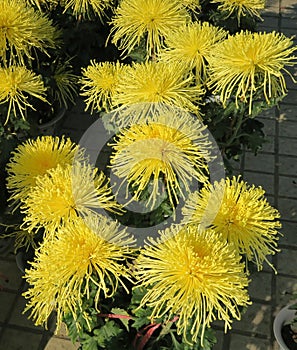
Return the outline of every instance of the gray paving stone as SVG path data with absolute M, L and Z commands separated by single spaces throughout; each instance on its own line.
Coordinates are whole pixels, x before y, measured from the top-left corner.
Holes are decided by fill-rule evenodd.
M 287 222 L 283 220 L 282 223 L 282 227 L 280 231 L 281 232 L 283 236 L 279 238 L 279 244 L 281 245 L 283 244 L 288 245 L 292 247 L 297 247 L 297 226 L 296 222 Z
M 224 350 L 223 347 L 223 341 L 224 333 L 221 331 L 216 331 L 217 342 L 214 346 L 212 350 Z
M 264 13 L 266 14 L 262 16 L 263 20 L 263 22 L 258 23 L 257 26 L 257 30 L 263 32 L 269 32 L 275 30 L 275 29 L 278 25 L 278 15 L 274 13 L 270 15 L 267 14 L 269 13 Z
M 39 348 L 39 344 L 42 337 L 42 334 L 37 334 L 23 331 L 19 330 L 6 328 L 2 337 L 0 340 L 0 349 L 11 350 L 38 350 Z
M 274 142 L 275 144 L 274 136 L 270 135 L 267 135 L 263 144 L 262 143 L 262 148 L 258 151 L 261 152 L 268 152 L 273 153 L 274 151 Z
M 231 341 L 230 350 L 270 350 L 270 344 L 269 340 L 264 339 L 260 339 L 253 337 L 249 337 L 241 335 L 233 334 L 231 338 Z
M 292 221 L 297 222 L 297 200 L 288 199 L 284 198 L 279 198 L 278 202 L 279 206 L 279 210 L 283 219 L 286 219 Z
M 270 111 L 270 117 L 266 118 L 259 118 L 259 119 L 264 125 L 263 131 L 265 135 L 274 136 L 275 134 L 275 120 L 276 120 L 273 109 L 268 111 Z
M 271 14 L 272 13 L 276 15 L 280 14 L 279 13 L 279 1 L 277 0 L 267 0 L 265 5 L 265 9 L 261 12 L 264 14 L 268 14 L 267 13 Z
M 268 174 L 258 173 L 250 171 L 245 171 L 244 176 L 244 180 L 248 182 L 248 184 L 257 186 L 261 186 L 265 191 L 266 195 L 271 194 L 269 195 L 273 195 L 274 191 L 274 178 L 273 174 Z
M 69 340 L 68 340 L 54 337 L 50 339 L 46 346 L 44 350 L 77 350 L 79 347 L 79 343 L 74 344 Z
M 23 296 L 19 296 L 17 300 L 14 308 L 8 322 L 11 325 L 15 325 L 34 329 L 34 330 L 38 329 L 42 332 L 44 330 L 43 328 L 39 326 L 35 326 L 32 320 L 27 317 L 30 315 L 30 311 L 25 314 L 23 314 L 23 310 L 25 309 L 26 304 L 26 300 Z
M 280 105 L 280 116 L 279 121 L 280 123 L 284 121 L 285 120 L 293 121 L 297 121 L 297 105 L 292 104 L 292 100 L 293 101 L 296 99 L 295 90 L 293 91 L 295 99 L 291 96 L 287 96 Z
M 296 100 L 296 96 L 297 92 L 295 88 L 293 89 L 289 89 L 287 92 L 286 98 L 285 96 L 284 99 L 283 99 L 281 104 L 286 103 L 286 104 L 290 104 L 294 101 Z M 295 119 L 296 117 L 296 109 L 294 107 L 295 107 L 293 104 L 293 107 L 295 110 Z M 280 109 L 283 111 L 283 108 Z M 297 43 L 296 44 L 297 46 Z
M 254 299 L 266 301 L 270 301 L 271 299 L 271 279 L 272 271 L 270 267 L 268 266 L 270 273 L 266 272 L 255 272 L 251 273 L 250 278 L 251 281 L 248 288 L 249 293 L 250 297 Z M 258 287 L 261 286 L 261 288 Z
M 297 175 L 295 179 L 291 177 L 281 176 L 279 178 L 279 195 L 282 196 L 293 198 L 295 198 L 297 201 Z
M 286 305 L 291 302 L 292 302 L 294 293 L 297 293 L 297 281 L 295 276 L 293 277 L 289 277 L 280 275 L 276 275 L 276 288 L 275 292 L 276 296 L 276 305 L 280 308 Z
M 9 289 L 13 291 L 17 291 L 20 287 L 22 283 L 22 274 L 18 267 L 17 266 L 15 261 L 1 261 L 1 273 L 2 273 L 8 277 L 8 282 L 4 284 L 5 288 Z
M 274 172 L 274 155 L 270 154 L 260 153 L 256 155 L 248 151 L 245 155 L 245 169 L 248 170 L 259 172 L 260 171 L 267 172 L 273 174 Z
M 283 137 L 279 139 L 279 153 L 283 155 L 288 155 L 297 156 L 297 138 L 295 139 L 288 139 Z
M 5 290 L 2 290 L 0 293 L 0 303 L 1 307 L 0 318 L 0 322 L 5 322 L 9 315 L 8 314 L 8 313 L 13 303 L 16 296 L 15 295 L 15 294 L 5 292 Z M 5 284 L 1 282 L 3 286 Z
M 294 0 L 285 0 L 281 5 L 280 12 L 283 18 L 284 17 L 289 17 L 296 16 L 296 10 L 297 12 L 296 5 L 296 1 Z
M 234 321 L 232 329 L 236 330 L 247 331 L 258 334 L 267 335 L 270 333 L 271 325 L 271 320 L 270 316 L 271 312 L 271 306 L 263 304 L 259 304 L 254 302 L 252 305 L 249 305 L 246 311 L 242 316 L 241 321 Z M 239 346 L 237 349 L 241 349 Z M 262 289 L 262 284 L 261 287 Z
M 284 120 L 283 122 L 279 123 L 279 134 L 282 138 L 283 137 L 297 138 L 297 118 L 295 122 L 295 120 Z M 290 140 L 287 141 L 290 142 Z
M 283 273 L 293 275 L 295 276 L 297 281 L 297 268 L 296 270 L 297 262 L 297 250 L 289 249 L 282 249 L 280 253 L 278 255 L 278 264 L 277 269 L 279 273 Z M 287 263 L 290 262 L 289 264 Z

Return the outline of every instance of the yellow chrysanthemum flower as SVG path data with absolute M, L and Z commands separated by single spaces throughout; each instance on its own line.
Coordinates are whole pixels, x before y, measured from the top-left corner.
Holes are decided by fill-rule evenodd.
M 237 17 L 238 21 L 239 24 L 240 22 L 240 18 L 247 15 L 247 14 L 253 17 L 253 16 L 257 17 L 261 19 L 260 12 L 260 11 L 264 9 L 265 5 L 265 0 L 212 0 L 212 3 L 217 3 L 219 4 L 218 9 L 219 10 L 227 13 L 227 17 L 232 16 L 234 13 Z
M 190 70 L 195 68 L 196 72 L 196 76 L 198 80 L 204 80 L 206 76 L 206 65 L 211 48 L 214 44 L 223 40 L 226 36 L 227 32 L 220 28 L 213 26 L 207 22 L 195 22 L 180 27 L 175 31 L 173 31 L 167 35 L 166 40 L 167 49 L 161 52 L 160 59 L 165 61 L 178 63 L 181 62 Z
M 268 33 L 251 33 L 246 31 L 242 31 L 215 45 L 209 58 L 210 68 L 210 87 L 215 88 L 216 92 L 220 93 L 221 100 L 225 106 L 228 99 L 233 96 L 245 102 L 249 101 L 249 113 L 252 114 L 252 107 L 253 97 L 259 92 L 264 95 L 265 99 L 269 104 L 269 99 L 284 95 L 286 92 L 286 83 L 282 71 L 288 72 L 284 66 L 293 66 L 296 62 L 296 56 L 292 56 L 293 52 L 297 50 L 297 47 L 292 47 L 293 43 L 292 39 L 285 37 L 283 34 L 274 32 Z
M 26 0 L 28 4 L 35 6 L 36 6 L 41 12 L 43 8 L 44 8 L 50 11 L 56 8 L 57 6 L 61 1 L 59 0 Z
M 5 125 L 8 121 L 10 116 L 11 110 L 16 117 L 19 112 L 24 120 L 27 107 L 34 108 L 28 101 L 28 96 L 34 97 L 46 102 L 45 96 L 46 92 L 41 76 L 37 75 L 23 66 L 11 66 L 7 68 L 0 68 L 0 104 L 5 104 L 8 106 L 7 117 L 5 123 Z
M 36 49 L 46 52 L 46 48 L 56 46 L 55 41 L 57 37 L 58 33 L 50 19 L 40 13 L 35 11 L 32 7 L 28 6 L 24 0 L 1 0 L 0 5 L 0 58 L 5 64 L 8 63 L 24 63 L 24 58 L 32 58 L 32 52 Z
M 151 316 L 151 321 L 168 313 L 169 320 L 178 315 L 177 325 L 178 333 L 183 334 L 187 341 L 197 342 L 198 334 L 201 330 L 201 343 L 203 344 L 204 329 L 210 327 L 211 322 L 217 319 L 225 321 L 225 329 L 230 328 L 231 318 L 240 319 L 240 312 L 237 306 L 245 306 L 249 303 L 247 290 L 248 280 L 244 272 L 244 265 L 240 263 L 240 257 L 235 251 L 233 246 L 224 241 L 210 229 L 202 231 L 195 225 L 181 227 L 177 226 L 168 229 L 162 233 L 160 238 L 156 240 L 150 239 L 148 244 L 141 250 L 140 255 L 136 262 L 136 274 L 139 279 L 139 285 L 148 289 L 139 306 L 148 305 L 153 308 Z M 192 340 L 186 338 L 187 329 L 192 336 Z M 188 330 L 190 322 L 192 327 Z
M 170 63 L 164 62 L 146 62 L 144 63 L 135 63 L 130 69 L 126 69 L 122 75 L 118 85 L 118 90 L 113 99 L 113 104 L 116 105 L 128 106 L 134 104 L 144 102 L 159 102 L 173 106 L 179 107 L 195 113 L 199 112 L 198 105 L 204 92 L 201 86 L 194 83 L 194 75 L 188 73 L 187 67 L 183 64 L 175 62 Z
M 263 260 L 271 265 L 265 256 L 277 253 L 278 230 L 281 226 L 280 222 L 277 220 L 280 216 L 279 212 L 269 204 L 264 196 L 265 192 L 261 187 L 250 186 L 238 177 L 234 177 L 231 179 L 222 180 L 212 185 L 207 185 L 202 188 L 200 192 L 194 192 L 189 195 L 188 201 L 183 210 L 185 217 L 185 222 L 200 224 L 205 218 L 211 217 L 210 225 L 217 234 L 221 234 L 224 239 L 233 244 L 238 252 L 245 255 L 247 259 L 256 263 L 259 271 L 262 267 Z
M 119 81 L 122 76 L 125 66 L 118 62 L 106 62 L 96 63 L 95 61 L 91 61 L 91 64 L 86 68 L 81 71 L 83 76 L 80 82 L 82 85 L 82 91 L 81 95 L 87 97 L 85 98 L 86 106 L 86 110 L 91 108 L 91 113 L 93 113 L 94 109 L 99 112 L 104 108 L 106 111 L 110 110 L 111 102 L 116 91 Z
M 31 310 L 31 317 L 37 325 L 45 325 L 52 311 L 57 311 L 56 332 L 60 327 L 63 316 L 71 312 L 76 320 L 76 312 L 82 305 L 82 298 L 90 295 L 91 283 L 95 284 L 97 290 L 94 300 L 97 308 L 100 299 L 110 297 L 115 293 L 120 283 L 126 289 L 124 280 L 131 277 L 124 261 L 132 255 L 129 247 L 134 241 L 124 230 L 120 230 L 117 223 L 102 216 L 93 216 L 86 219 L 78 218 L 58 231 L 56 237 L 45 241 L 39 250 L 37 250 L 35 259 L 26 273 L 25 278 L 31 287 L 23 294 L 28 300 L 25 311 Z M 86 322 L 88 322 L 88 315 L 84 314 Z
M 197 10 L 200 10 L 200 0 L 183 0 L 179 2 L 188 9 L 194 12 L 197 12 Z
M 116 140 L 116 143 L 112 144 L 115 152 L 112 155 L 110 161 L 113 172 L 120 178 L 127 182 L 127 187 L 132 186 L 134 190 L 133 199 L 138 200 L 142 192 L 150 185 L 150 195 L 147 202 L 147 206 L 154 207 L 156 200 L 162 191 L 159 181 L 163 180 L 165 189 L 172 205 L 174 208 L 174 201 L 178 202 L 178 196 L 181 195 L 184 199 L 184 194 L 190 192 L 189 185 L 193 179 L 203 182 L 207 180 L 208 169 L 207 163 L 210 159 L 210 154 L 209 150 L 211 146 L 207 136 L 204 132 L 205 128 L 197 119 L 195 120 L 187 113 L 178 113 L 173 110 L 164 111 L 164 114 L 149 116 L 132 125 L 128 128 L 122 129 Z
M 65 11 L 72 10 L 73 15 L 77 17 L 90 18 L 92 13 L 95 13 L 101 20 L 105 10 L 110 7 L 111 7 L 112 0 L 63 0 L 62 2 L 61 0 L 61 4 L 65 9 Z
M 26 141 L 18 146 L 12 154 L 8 163 L 7 164 L 7 171 L 8 175 L 7 180 L 7 190 L 11 193 L 10 200 L 15 202 L 21 199 L 25 199 L 35 185 L 38 176 L 42 176 L 48 172 L 48 170 L 55 168 L 59 165 L 64 166 L 72 164 L 74 158 L 79 159 L 83 159 L 83 151 L 68 138 L 67 139 L 49 136 L 41 136 L 35 140 L 31 139 Z
M 36 184 L 28 194 L 27 198 L 23 198 L 22 212 L 26 214 L 22 226 L 29 231 L 43 227 L 47 233 L 51 234 L 59 227 L 73 221 L 77 220 L 78 216 L 87 216 L 97 209 L 103 209 L 119 213 L 121 212 L 121 206 L 115 202 L 111 189 L 103 172 L 97 173 L 97 169 L 86 163 L 81 163 L 76 161 L 71 165 L 62 166 L 58 164 L 56 168 L 50 169 L 44 176 L 36 177 Z
M 172 31 L 178 28 L 189 20 L 189 15 L 184 7 L 180 5 L 179 1 L 173 0 L 123 0 L 117 9 L 111 23 L 113 27 L 111 31 L 112 36 L 112 42 L 117 45 L 119 43 L 118 47 L 128 54 L 137 46 L 138 46 L 143 38 L 145 40 L 147 53 L 149 57 L 159 52 L 164 43 L 163 42 L 164 38 Z

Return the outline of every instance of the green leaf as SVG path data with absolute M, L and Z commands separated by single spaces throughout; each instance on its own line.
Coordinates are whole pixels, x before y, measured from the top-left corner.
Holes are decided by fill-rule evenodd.
M 85 340 L 81 340 L 81 345 L 83 350 L 98 350 L 98 344 L 96 338 L 92 336 L 85 334 Z
M 146 309 L 142 308 L 135 310 L 134 313 L 136 317 L 132 326 L 138 330 L 143 326 L 148 324 L 150 323 L 149 318 L 151 315 L 151 310 L 147 308 Z
M 131 306 L 132 305 L 134 307 L 139 306 L 142 299 L 146 293 L 146 289 L 142 287 L 138 286 L 139 287 L 134 287 L 132 290 Z
M 113 321 L 107 321 L 103 326 L 99 328 L 94 330 L 94 337 L 96 338 L 98 345 L 105 349 L 106 348 L 108 348 L 108 343 L 112 341 L 113 338 L 116 338 L 122 334 L 123 332 L 119 325 L 115 324 L 117 323 Z
M 124 309 L 118 308 L 112 308 L 111 311 L 112 313 L 117 314 L 128 316 L 130 316 Z M 129 332 L 129 319 L 121 318 L 119 318 L 119 319 L 123 324 L 127 331 Z

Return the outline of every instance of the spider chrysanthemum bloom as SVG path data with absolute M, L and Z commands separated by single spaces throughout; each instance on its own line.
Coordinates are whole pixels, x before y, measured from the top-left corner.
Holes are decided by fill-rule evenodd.
M 244 272 L 244 266 L 240 262 L 240 257 L 231 245 L 224 241 L 210 229 L 202 231 L 195 225 L 172 227 L 161 233 L 161 237 L 156 240 L 150 239 L 146 246 L 141 250 L 140 255 L 136 262 L 136 275 L 139 279 L 139 285 L 148 289 L 139 306 L 147 305 L 153 308 L 150 321 L 167 314 L 169 319 L 179 316 L 176 322 L 178 333 L 183 334 L 187 341 L 197 341 L 198 334 L 201 330 L 201 341 L 203 345 L 203 337 L 205 329 L 209 327 L 211 322 L 217 319 L 225 321 L 225 330 L 230 327 L 233 318 L 240 319 L 240 312 L 237 306 L 245 306 L 250 302 L 247 291 L 248 279 Z M 191 334 L 193 339 L 187 339 L 186 333 Z
M 34 109 L 34 107 L 29 103 L 28 98 L 31 97 L 37 98 L 45 102 L 46 89 L 44 86 L 41 76 L 37 75 L 23 66 L 11 66 L 7 68 L 0 68 L 0 104 L 7 104 L 7 115 L 6 119 L 5 124 L 8 122 L 11 111 L 17 117 L 18 111 L 24 120 L 27 108 L 28 107 Z
M 183 25 L 175 31 L 169 33 L 166 38 L 166 44 L 168 48 L 162 51 L 159 59 L 170 62 L 182 62 L 190 70 L 195 69 L 198 80 L 204 80 L 206 76 L 206 66 L 211 48 L 215 43 L 219 42 L 225 38 L 227 34 L 227 32 L 206 22 L 197 22 Z
M 200 0 L 182 0 L 180 3 L 188 9 L 194 12 L 198 12 L 199 9 L 200 11 Z
M 144 102 L 150 102 L 163 103 L 172 106 L 178 107 L 195 113 L 199 113 L 199 109 L 198 105 L 201 101 L 204 91 L 200 85 L 195 84 L 194 80 L 194 75 L 189 73 L 186 66 L 177 62 L 147 62 L 143 63 L 136 63 L 122 74 L 118 86 L 118 92 L 114 95 L 113 104 L 116 105 L 128 106 L 134 104 Z
M 33 186 L 35 186 L 37 177 L 46 174 L 48 170 L 55 168 L 58 165 L 65 166 L 72 163 L 75 156 L 78 160 L 83 158 L 83 151 L 68 138 L 66 139 L 63 137 L 41 136 L 34 140 L 32 139 L 26 141 L 17 147 L 13 153 L 7 165 L 7 171 L 8 175 L 7 180 L 7 190 L 11 193 L 10 200 L 14 202 L 27 197 Z
M 60 0 L 26 0 L 28 4 L 35 6 L 41 11 L 44 9 L 51 11 L 55 9 L 60 2 Z
M 260 18 L 261 20 L 260 11 L 264 9 L 265 5 L 265 0 L 212 0 L 213 4 L 214 3 L 220 4 L 218 6 L 218 10 L 222 11 L 227 13 L 227 17 L 234 15 L 236 15 L 237 19 L 238 19 L 238 23 L 240 23 L 240 18 L 244 16 L 248 15 L 252 17 L 254 16 Z
M 289 74 L 285 67 L 292 66 L 296 63 L 296 56 L 291 55 L 297 50 L 297 47 L 293 47 L 293 41 L 282 34 L 274 32 L 268 33 L 251 33 L 246 31 L 242 31 L 230 37 L 213 47 L 211 55 L 208 60 L 210 64 L 210 87 L 215 88 L 215 91 L 220 94 L 221 100 L 225 106 L 228 99 L 233 96 L 242 101 L 249 102 L 249 113 L 252 114 L 252 109 L 253 97 L 257 94 L 261 93 L 268 103 L 271 98 L 282 96 L 286 93 L 286 84 L 283 71 Z
M 125 68 L 125 66 L 118 62 L 104 62 L 96 63 L 95 61 L 91 61 L 91 64 L 86 68 L 82 70 L 82 77 L 80 81 L 82 85 L 82 89 L 81 95 L 85 97 L 86 109 L 91 109 L 91 114 L 95 110 L 99 113 L 103 108 L 108 111 L 112 103 L 113 96 L 117 90 L 117 86 Z
M 108 180 L 103 173 L 98 171 L 90 165 L 82 162 L 75 161 L 72 165 L 63 166 L 59 165 L 55 168 L 48 170 L 47 174 L 36 178 L 36 184 L 28 194 L 27 198 L 23 199 L 22 211 L 26 214 L 22 226 L 29 231 L 43 227 L 47 233 L 52 234 L 58 228 L 70 222 L 77 220 L 78 216 L 87 216 L 99 209 L 103 209 L 118 213 L 121 213 L 121 206 L 115 202 Z
M 277 253 L 278 229 L 282 226 L 278 220 L 280 213 L 270 205 L 264 196 L 265 192 L 261 187 L 250 186 L 238 177 L 233 177 L 232 179 L 228 178 L 212 185 L 206 185 L 198 192 L 194 192 L 190 194 L 183 210 L 185 217 L 185 222 L 200 224 L 206 217 L 211 217 L 210 225 L 217 234 L 221 234 L 224 239 L 233 244 L 238 252 L 245 255 L 247 259 L 256 263 L 259 271 L 262 267 L 263 260 L 271 265 L 265 256 Z
M 57 37 L 57 31 L 50 19 L 36 11 L 23 0 L 1 0 L 0 5 L 0 59 L 5 63 L 24 63 L 24 58 L 32 58 L 32 53 L 36 49 L 46 52 L 47 47 L 53 48 L 56 46 L 55 41 Z
M 59 230 L 53 239 L 48 239 L 36 253 L 35 259 L 30 268 L 26 270 L 25 278 L 31 287 L 23 294 L 28 300 L 25 311 L 31 310 L 31 317 L 36 325 L 46 325 L 52 311 L 57 311 L 56 332 L 60 327 L 63 316 L 71 312 L 76 320 L 77 309 L 81 309 L 83 297 L 89 298 L 92 283 L 96 288 L 96 294 L 94 298 L 95 306 L 98 307 L 98 302 L 103 298 L 111 297 L 115 292 L 120 284 L 126 289 L 125 280 L 130 278 L 129 270 L 125 265 L 125 260 L 132 256 L 130 246 L 135 241 L 124 230 L 120 230 L 117 223 L 102 216 L 92 216 L 84 219 L 78 218 Z M 83 313 L 86 322 L 88 323 L 88 315 Z
M 121 130 L 113 146 L 114 152 L 111 157 L 111 167 L 116 176 L 127 182 L 127 187 L 132 186 L 135 192 L 133 196 L 135 200 L 138 200 L 142 192 L 150 185 L 150 195 L 147 202 L 147 206 L 154 207 L 156 201 L 162 190 L 159 181 L 163 181 L 172 206 L 174 202 L 178 202 L 178 196 L 180 195 L 184 198 L 185 194 L 190 192 L 190 184 L 194 179 L 204 183 L 207 179 L 208 169 L 207 163 L 210 159 L 210 151 L 211 144 L 205 131 L 205 127 L 196 119 L 190 118 L 188 113 L 180 114 L 172 110 L 162 115 L 156 116 L 152 116 L 128 127 Z
M 91 18 L 91 14 L 95 14 L 102 20 L 103 14 L 104 16 L 104 11 L 111 6 L 112 2 L 112 0 L 64 0 L 60 2 L 62 3 L 61 4 L 65 9 L 65 11 L 71 10 L 74 16 L 78 18 L 80 17 L 85 18 Z
M 177 29 L 181 25 L 185 23 L 189 20 L 189 15 L 184 7 L 180 5 L 179 1 L 173 0 L 123 0 L 117 9 L 111 23 L 113 27 L 111 31 L 112 37 L 112 42 L 117 45 L 122 50 L 128 54 L 144 39 L 148 56 L 149 57 L 159 52 L 164 43 L 164 37 L 173 30 Z

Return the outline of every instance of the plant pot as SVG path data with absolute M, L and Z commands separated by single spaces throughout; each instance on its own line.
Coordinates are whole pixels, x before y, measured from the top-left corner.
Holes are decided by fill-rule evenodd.
M 274 320 L 273 327 L 274 335 L 280 347 L 280 350 L 293 350 L 287 346 L 283 338 L 282 333 L 282 328 L 284 324 L 293 320 L 295 316 L 296 310 L 294 309 L 290 309 L 291 305 L 287 305 L 287 306 L 281 309 L 277 315 Z
M 66 113 L 66 108 L 60 108 L 52 119 L 48 121 L 38 125 L 37 127 L 39 131 L 39 134 L 46 135 L 53 135 L 57 129 L 57 128 L 59 124 L 63 119 Z
M 34 260 L 35 250 L 32 248 L 27 251 L 25 249 L 21 249 L 17 251 L 16 256 L 15 254 L 16 263 L 20 271 L 24 274 L 25 274 L 25 270 L 28 268 L 30 268 L 30 264 L 29 262 Z

